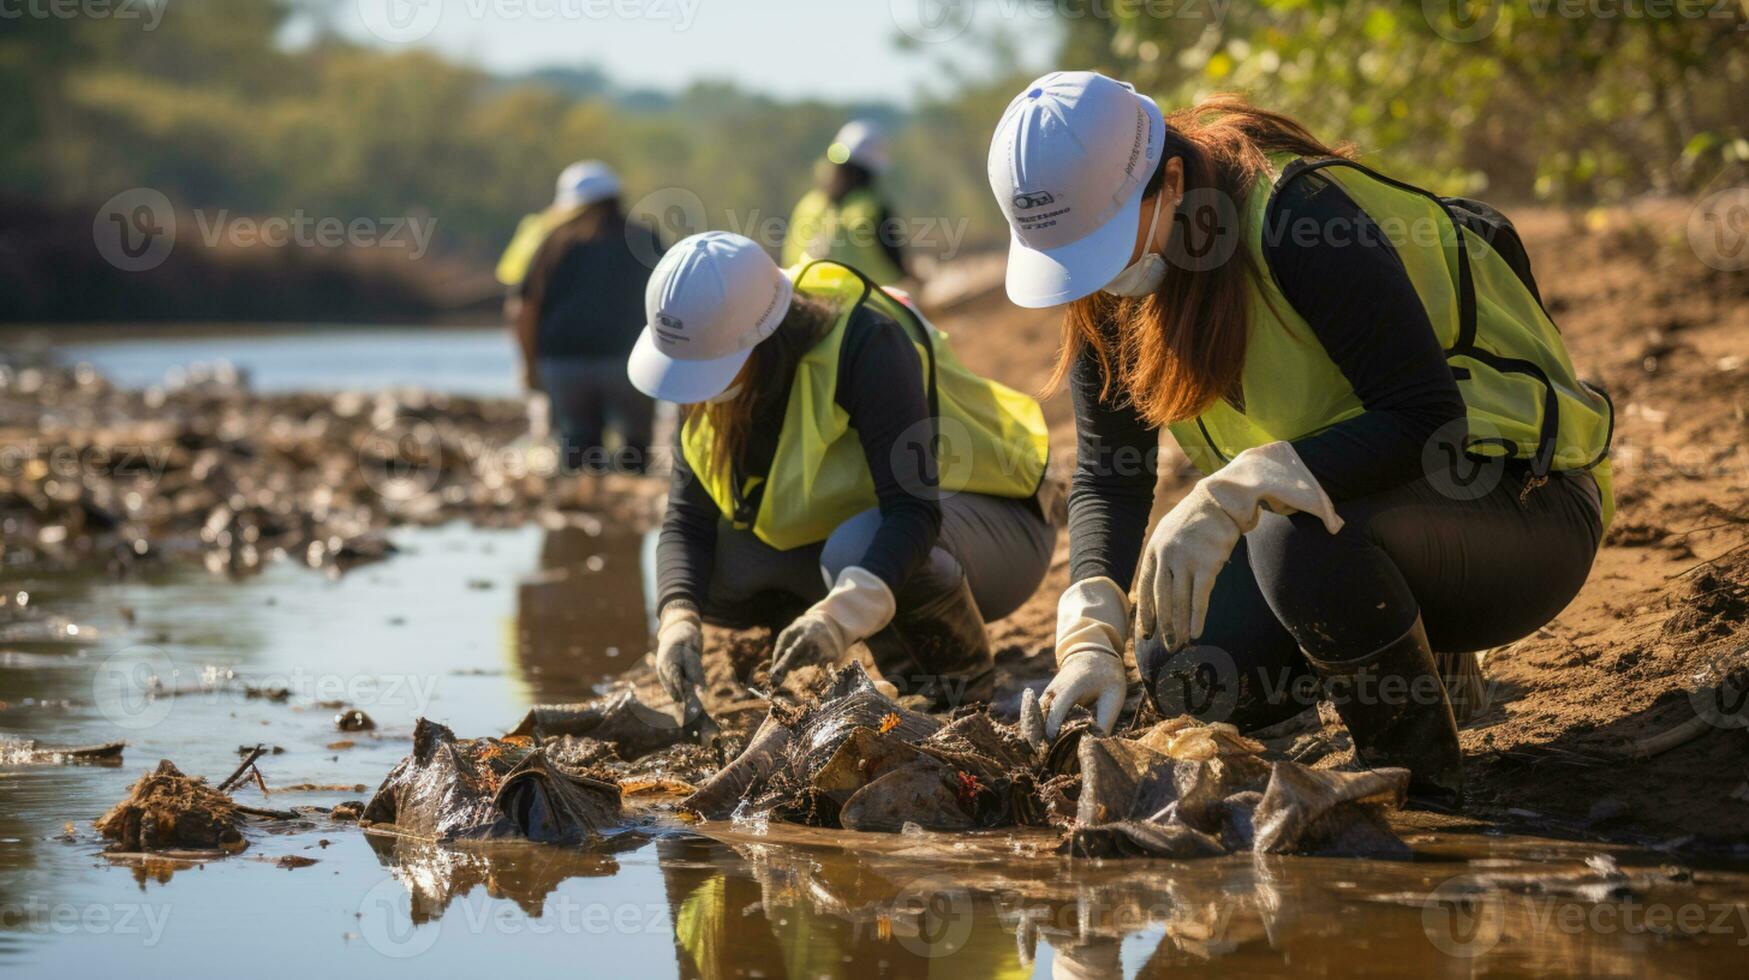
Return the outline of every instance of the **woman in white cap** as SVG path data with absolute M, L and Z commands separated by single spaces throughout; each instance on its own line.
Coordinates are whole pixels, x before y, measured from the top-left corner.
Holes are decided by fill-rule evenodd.
M 554 202 L 544 213 L 526 218 L 499 265 L 498 276 L 511 290 L 507 311 L 522 356 L 525 385 L 549 397 L 552 426 L 559 436 L 566 468 L 641 473 L 647 466 L 655 404 L 627 383 L 622 365 L 638 335 L 645 284 L 663 249 L 658 235 L 646 225 L 626 219 L 620 201 L 621 183 L 612 169 L 599 161 L 584 161 L 569 166 L 559 177 Z M 617 430 L 621 446 L 610 456 L 605 443 L 610 427 Z
M 822 260 L 784 272 L 752 240 L 711 231 L 682 240 L 659 264 L 648 287 L 646 328 L 628 362 L 628 374 L 642 392 L 684 405 L 669 501 L 657 551 L 658 673 L 675 702 L 696 714 L 702 674 L 702 621 L 781 628 L 774 651 L 773 684 L 801 665 L 836 665 L 856 641 L 864 641 L 882 675 L 899 689 L 945 706 L 990 698 L 993 666 L 985 622 L 1006 616 L 1033 594 L 1047 569 L 1057 533 L 1037 499 L 1046 474 L 1048 435 L 1036 401 L 970 373 L 957 362 L 943 337 L 903 300 L 847 266 Z
M 1128 85 L 1088 71 L 1042 76 L 1010 103 L 991 144 L 988 177 L 1013 233 L 1006 289 L 1024 307 L 1068 306 L 1056 382 L 1073 388 L 1079 447 L 1070 507 L 1071 584 L 1059 601 L 1057 674 L 1045 696 L 1052 735 L 1073 705 L 1087 705 L 1108 729 L 1126 698 L 1122 653 L 1132 631 L 1127 592 L 1135 575 L 1136 658 L 1148 693 L 1167 716 L 1188 713 L 1254 730 L 1294 715 L 1328 693 L 1347 723 L 1363 762 L 1410 768 L 1412 794 L 1449 804 L 1461 795 L 1461 760 L 1448 682 L 1472 710 L 1481 687 L 1474 656 L 1449 658 L 1446 684 L 1433 651 L 1475 651 L 1525 636 L 1555 616 L 1584 583 L 1612 508 L 1607 453 L 1612 414 L 1606 397 L 1581 382 L 1539 299 L 1517 236 L 1499 213 L 1476 202 L 1438 198 L 1359 165 L 1288 118 L 1225 96 L 1169 116 Z M 1166 428 L 1204 477 L 1148 533 L 1159 429 Z
M 865 120 L 853 120 L 841 127 L 818 168 L 817 185 L 802 198 L 792 212 L 782 252 L 782 263 L 789 268 L 811 259 L 828 258 L 860 270 L 879 285 L 894 285 L 908 276 L 904 223 L 895 218 L 876 181 L 890 165 L 886 136 L 880 126 Z

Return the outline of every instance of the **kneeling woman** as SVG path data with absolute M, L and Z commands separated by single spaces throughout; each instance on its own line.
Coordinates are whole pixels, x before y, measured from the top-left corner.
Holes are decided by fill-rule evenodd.
M 1364 762 L 1410 768 L 1412 792 L 1432 803 L 1461 795 L 1461 761 L 1453 710 L 1434 652 L 1476 651 L 1525 636 L 1555 616 L 1584 584 L 1612 508 L 1607 453 L 1612 414 L 1607 398 L 1578 380 L 1560 335 L 1542 307 L 1516 234 L 1498 213 L 1473 201 L 1438 198 L 1357 164 L 1289 119 L 1227 97 L 1167 116 L 1130 86 L 1088 71 L 1045 75 L 1010 103 L 990 149 L 989 178 L 1014 233 L 1006 287 L 1021 306 L 1069 305 L 1057 378 L 1072 386 L 1080 447 L 1070 505 L 1071 583 L 1058 605 L 1058 673 L 1046 694 L 1052 732 L 1073 704 L 1088 704 L 1109 728 L 1124 699 L 1129 584 L 1136 569 L 1136 661 L 1159 708 L 1256 729 L 1289 718 L 1327 694 L 1342 715 Z M 1204 477 L 1147 535 L 1159 428 L 1167 428 Z
M 994 677 L 985 622 L 1009 615 L 1035 591 L 1048 568 L 1056 533 L 1037 500 L 1047 468 L 1047 432 L 1036 401 L 965 371 L 940 335 L 909 306 L 848 266 L 821 260 L 783 272 L 753 241 L 714 231 L 683 240 L 658 264 L 647 291 L 648 324 L 628 363 L 630 378 L 646 394 L 685 405 L 668 506 L 657 549 L 658 672 L 670 694 L 692 714 L 701 677 L 702 620 L 734 626 L 782 626 L 774 653 L 773 684 L 800 665 L 838 663 L 856 641 L 864 641 L 882 675 L 903 692 L 925 694 L 939 706 L 989 699 Z

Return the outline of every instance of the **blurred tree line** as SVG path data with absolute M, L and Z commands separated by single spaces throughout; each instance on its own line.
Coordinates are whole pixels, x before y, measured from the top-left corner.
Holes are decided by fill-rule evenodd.
M 703 202 L 710 226 L 788 215 L 831 134 L 851 114 L 883 118 L 896 130 L 894 191 L 904 214 L 969 221 L 969 242 L 998 242 L 1003 230 L 984 181 L 988 135 L 1009 96 L 1024 82 L 1017 69 L 909 108 L 776 100 L 720 84 L 698 84 L 678 94 L 624 93 L 589 71 L 551 71 L 505 80 L 426 52 L 361 48 L 320 27 L 333 0 L 178 1 L 163 7 L 154 31 L 125 18 L 0 18 L 0 194 L 85 208 L 129 187 L 157 187 L 181 208 L 228 209 L 234 214 L 435 217 L 439 250 L 486 259 L 504 242 L 521 214 L 545 206 L 557 171 L 576 157 L 601 157 L 622 171 L 631 201 L 662 188 L 685 188 Z M 1499 198 L 1586 202 L 1645 192 L 1694 190 L 1749 153 L 1744 96 L 1749 87 L 1745 0 L 1667 0 L 1678 11 L 1698 2 L 1703 16 L 1564 16 L 1573 0 L 1401 0 L 1061 0 L 1053 8 L 1064 29 L 1063 66 L 1098 68 L 1134 81 L 1170 107 L 1215 90 L 1248 90 L 1256 101 L 1299 115 L 1327 139 L 1351 139 L 1390 167 L 1449 191 L 1473 191 Z M 1664 0 L 1585 0 L 1587 10 L 1646 10 Z M 1001 45 L 1001 39 L 968 35 L 936 53 L 949 72 L 959 44 Z M 302 22 L 318 29 L 288 45 L 288 25 Z M 1027 0 L 974 0 L 1015 9 Z

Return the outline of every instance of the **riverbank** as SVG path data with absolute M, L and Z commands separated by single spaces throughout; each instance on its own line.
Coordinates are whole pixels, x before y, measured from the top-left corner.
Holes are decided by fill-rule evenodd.
M 1749 279 L 1699 262 L 1681 235 L 1682 205 L 1667 202 L 1591 215 L 1531 211 L 1517 216 L 1551 311 L 1565 331 L 1582 373 L 1604 381 L 1618 405 L 1615 457 L 1619 513 L 1588 584 L 1568 610 L 1538 633 L 1486 657 L 1493 707 L 1462 731 L 1471 780 L 1468 815 L 1488 825 L 1545 836 L 1632 842 L 1681 852 L 1740 858 L 1749 832 L 1749 793 L 1740 681 L 1749 653 L 1741 638 L 1749 610 L 1749 421 L 1749 376 L 1740 339 L 1749 333 Z M 177 386 L 143 391 L 120 390 L 89 371 L 16 364 L 0 384 L 0 431 L 10 455 L 0 474 L 1 555 L 11 568 L 98 563 L 124 575 L 160 559 L 190 559 L 224 574 L 244 574 L 281 559 L 338 571 L 391 554 L 383 533 L 396 526 L 468 521 L 483 525 L 562 524 L 573 514 L 604 514 L 625 530 L 650 526 L 663 487 L 657 478 L 557 479 L 515 401 L 438 395 L 253 393 L 222 371 L 184 376 Z M 1043 383 L 1058 331 L 1052 314 L 1016 310 L 993 291 L 970 295 L 936 318 L 967 365 L 1026 389 Z M 1066 582 L 1066 540 L 1038 596 L 992 629 L 1007 697 L 1050 676 L 1055 597 Z M 707 705 L 754 711 L 734 679 L 756 659 L 765 637 L 711 633 Z M 1271 744 L 1330 767 L 1351 762 L 1340 727 L 1329 717 L 1309 717 Z M 1171 506 L 1194 476 L 1170 448 L 1164 454 L 1156 511 Z M 1060 395 L 1046 404 L 1058 466 L 1072 458 L 1072 422 Z M 663 701 L 646 662 L 639 661 L 622 676 L 652 705 Z

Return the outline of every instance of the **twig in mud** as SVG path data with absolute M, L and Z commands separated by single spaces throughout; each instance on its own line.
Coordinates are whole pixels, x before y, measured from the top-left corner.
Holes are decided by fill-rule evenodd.
M 265 798 L 271 795 L 263 777 L 258 768 L 252 765 L 249 769 L 255 783 L 261 791 Z
M 218 792 L 226 792 L 244 776 L 247 770 L 251 768 L 257 759 L 266 753 L 266 748 L 264 744 L 257 744 L 239 766 L 224 780 L 215 787 Z
M 250 816 L 275 820 L 286 820 L 301 819 L 304 815 L 292 810 L 279 810 L 268 808 L 250 806 L 236 803 L 235 808 L 237 812 Z
M 1694 534 L 1749 524 L 1749 517 L 1733 515 L 1729 519 L 1713 524 L 1700 526 L 1676 533 L 1676 537 L 1684 537 Z
M 1650 758 L 1686 744 L 1707 732 L 1719 729 L 1708 718 L 1698 715 L 1663 732 L 1630 741 L 1622 754 L 1633 758 Z
M 1666 581 L 1684 577 L 1702 568 L 1713 565 L 1725 558 L 1735 553 L 1749 548 L 1749 542 L 1744 542 L 1726 550 L 1713 558 L 1706 559 L 1682 571 L 1666 577 Z

